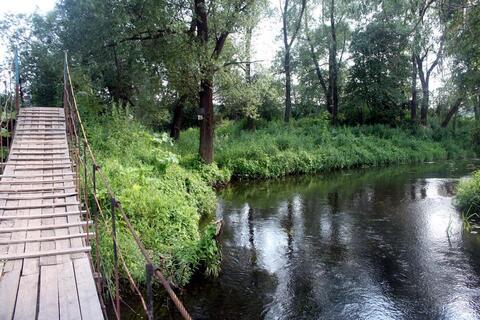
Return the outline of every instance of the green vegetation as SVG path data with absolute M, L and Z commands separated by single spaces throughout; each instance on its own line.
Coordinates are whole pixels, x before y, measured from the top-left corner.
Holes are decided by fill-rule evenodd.
M 200 266 L 204 267 L 207 274 L 214 275 L 218 273 L 220 259 L 219 252 L 214 239 L 215 228 L 211 223 L 216 203 L 215 194 L 210 184 L 219 183 L 229 179 L 228 173 L 221 171 L 214 165 L 199 165 L 194 168 L 185 168 L 178 164 L 179 156 L 167 150 L 171 140 L 166 134 L 155 134 L 131 119 L 127 111 L 114 107 L 111 113 L 96 121 L 94 117 L 87 117 L 88 131 L 95 154 L 102 169 L 106 174 L 118 198 L 139 234 L 142 241 L 169 279 L 178 285 L 183 286 L 189 281 L 192 275 Z M 144 261 L 125 225 L 119 222 L 118 239 L 119 247 L 134 278 L 141 281 L 144 276 Z M 101 249 L 103 260 L 107 262 L 106 269 L 110 275 L 113 269 L 111 264 L 113 251 L 112 247 L 110 219 L 108 212 L 102 216 Z M 105 190 L 100 183 L 99 197 L 106 208 L 110 208 L 110 200 Z M 206 221 L 202 227 L 201 220 Z
M 275 178 L 287 175 L 329 171 L 347 168 L 469 157 L 480 149 L 480 73 L 479 34 L 480 6 L 461 1 L 358 1 L 320 1 L 302 0 L 280 1 L 280 8 L 273 9 L 277 2 L 262 0 L 117 0 L 59 0 L 52 11 L 45 14 L 9 15 L 0 18 L 0 39 L 19 51 L 21 59 L 22 101 L 36 105 L 61 105 L 64 50 L 68 51 L 73 84 L 95 154 L 147 248 L 170 279 L 180 286 L 186 284 L 196 270 L 204 268 L 208 274 L 218 273 L 219 253 L 212 236 L 212 223 L 215 204 L 214 187 L 227 183 L 232 176 L 238 179 Z M 273 16 L 283 22 L 271 37 L 281 36 L 283 41 L 272 61 L 256 54 L 255 36 L 260 33 L 260 23 Z M 120 225 L 119 243 L 135 279 L 143 278 L 143 262 L 124 225 Z M 107 211 L 103 216 L 102 251 L 106 261 L 112 261 Z M 459 198 L 463 206 L 475 194 L 474 181 L 462 187 Z M 99 194 L 106 207 L 111 203 L 104 189 Z M 8 74 L 9 63 L 0 64 L 0 75 Z
M 469 129 L 453 133 L 445 129 L 436 130 L 419 128 L 410 129 L 394 128 L 383 125 L 348 127 L 332 127 L 324 116 L 293 121 L 287 127 L 281 122 L 266 122 L 259 124 L 256 131 L 247 131 L 242 128 L 242 123 L 224 122 L 216 129 L 216 161 L 221 168 L 229 169 L 236 178 L 274 178 L 287 175 L 327 171 L 365 166 L 375 166 L 396 163 L 418 162 L 452 158 L 464 158 L 474 155 Z M 190 129 L 183 133 L 174 150 L 183 155 L 181 162 L 187 165 L 189 161 L 195 161 L 197 155 L 192 152 L 198 148 L 197 140 L 198 130 Z
M 468 222 L 476 218 L 478 219 L 480 216 L 480 171 L 477 171 L 472 178 L 461 182 L 459 185 L 457 194 L 456 198 L 457 204 L 462 211 L 464 219 Z

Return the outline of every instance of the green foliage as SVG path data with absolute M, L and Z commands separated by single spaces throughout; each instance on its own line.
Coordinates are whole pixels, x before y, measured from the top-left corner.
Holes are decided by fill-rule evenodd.
M 153 134 L 131 118 L 127 110 L 113 106 L 111 113 L 99 119 L 87 116 L 88 131 L 94 151 L 118 198 L 148 251 L 170 280 L 179 285 L 185 285 L 199 267 L 203 266 L 208 274 L 217 274 L 219 267 L 219 252 L 211 231 L 210 223 L 206 224 L 204 231 L 200 226 L 201 219 L 211 223 L 216 204 L 215 194 L 210 185 L 217 183 L 216 179 L 228 179 L 216 166 L 203 166 L 185 168 L 179 165 L 180 157 L 168 150 L 172 142 L 168 136 L 160 134 Z M 144 262 L 135 246 L 131 236 L 119 216 L 119 247 L 134 278 L 141 281 L 144 276 Z M 109 216 L 108 211 L 102 218 L 103 224 L 101 250 L 105 261 L 111 261 L 111 245 Z M 110 199 L 101 185 L 98 194 L 105 207 L 109 208 Z M 105 268 L 111 274 L 111 266 L 108 262 Z
M 367 25 L 365 30 L 361 29 L 354 32 L 351 45 L 351 51 L 354 64 L 350 71 L 350 78 L 347 90 L 349 95 L 349 101 L 343 116 L 351 123 L 383 123 L 394 124 L 404 119 L 401 105 L 408 101 L 407 92 L 407 81 L 409 74 L 409 60 L 405 53 L 407 43 L 400 24 L 393 24 L 375 20 Z
M 454 134 L 446 130 L 438 137 L 432 129 L 417 129 L 413 130 L 390 127 L 383 125 L 352 127 L 333 127 L 328 124 L 328 117 L 322 116 L 316 118 L 310 118 L 294 121 L 289 126 L 276 121 L 260 126 L 255 132 L 243 131 L 240 123 L 226 122 L 218 126 L 216 136 L 216 161 L 220 167 L 230 170 L 235 178 L 273 178 L 287 175 L 317 172 L 364 166 L 373 166 L 400 163 L 429 161 L 451 157 L 466 157 L 474 154 L 468 141 L 468 131 Z M 175 146 L 175 150 L 185 157 L 197 148 L 197 130 L 191 129 L 182 134 L 180 141 Z
M 459 185 L 457 194 L 456 199 L 457 204 L 463 212 L 464 217 L 468 217 L 470 219 L 474 217 L 479 217 L 480 213 L 480 171 L 477 171 L 471 179 L 462 181 Z

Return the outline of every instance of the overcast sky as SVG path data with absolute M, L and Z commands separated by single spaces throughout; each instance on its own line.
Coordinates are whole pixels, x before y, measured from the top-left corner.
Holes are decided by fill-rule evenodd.
M 252 43 L 253 49 L 253 60 L 260 61 L 262 65 L 269 66 L 278 50 L 282 45 L 279 36 L 281 29 L 281 23 L 279 15 L 275 15 L 274 17 L 264 18 L 256 28 L 254 31 L 254 35 Z M 45 13 L 53 9 L 56 1 L 54 0 L 0 0 L 0 17 L 6 13 L 24 13 L 28 14 L 34 12 Z M 0 42 L 0 65 L 4 64 L 4 58 L 6 54 L 6 44 Z M 432 89 L 438 87 L 438 81 L 435 76 L 432 80 Z M 269 0 L 272 7 L 277 8 L 279 4 L 278 0 Z M 6 75 L 0 75 L 2 78 Z

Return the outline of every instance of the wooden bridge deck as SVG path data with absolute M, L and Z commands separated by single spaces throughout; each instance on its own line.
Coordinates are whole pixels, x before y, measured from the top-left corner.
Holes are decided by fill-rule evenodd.
M 64 112 L 62 108 L 34 108 L 21 108 L 17 121 L 16 131 L 7 163 L 0 181 L 0 320 L 9 319 L 103 319 L 102 313 L 89 260 L 89 249 L 86 239 L 75 184 L 75 178 L 68 150 Z

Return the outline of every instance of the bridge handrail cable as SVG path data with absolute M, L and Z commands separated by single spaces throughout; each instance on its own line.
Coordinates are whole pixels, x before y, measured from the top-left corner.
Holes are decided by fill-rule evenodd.
M 64 72 L 64 94 L 63 101 L 67 123 L 66 127 L 72 157 L 76 163 L 77 177 L 77 186 L 82 192 L 82 184 L 80 180 L 81 172 L 83 166 L 83 191 L 84 203 L 87 209 L 88 221 L 92 210 L 94 215 L 96 250 L 96 264 L 92 264 L 98 273 L 101 268 L 101 256 L 99 250 L 98 225 L 97 212 L 104 216 L 105 207 L 103 208 L 97 196 L 97 176 L 99 177 L 111 200 L 110 213 L 111 211 L 112 234 L 114 257 L 115 292 L 108 291 L 117 320 L 121 318 L 120 307 L 119 280 L 118 259 L 121 264 L 133 289 L 140 299 L 149 320 L 153 318 L 152 293 L 150 278 L 152 276 L 156 277 L 164 288 L 184 319 L 191 319 L 190 315 L 172 288 L 169 282 L 158 268 L 154 267 L 154 263 L 132 224 L 120 202 L 118 201 L 106 175 L 99 166 L 88 140 L 86 131 L 79 112 L 72 84 L 67 55 L 65 51 Z M 147 294 L 147 303 L 141 293 L 128 268 L 117 242 L 116 229 L 116 221 L 117 211 L 129 231 L 146 262 Z M 92 166 L 92 174 L 88 176 L 88 160 Z M 88 205 L 90 196 L 94 199 L 92 208 Z M 88 185 L 89 180 L 92 184 L 92 191 L 90 195 Z

